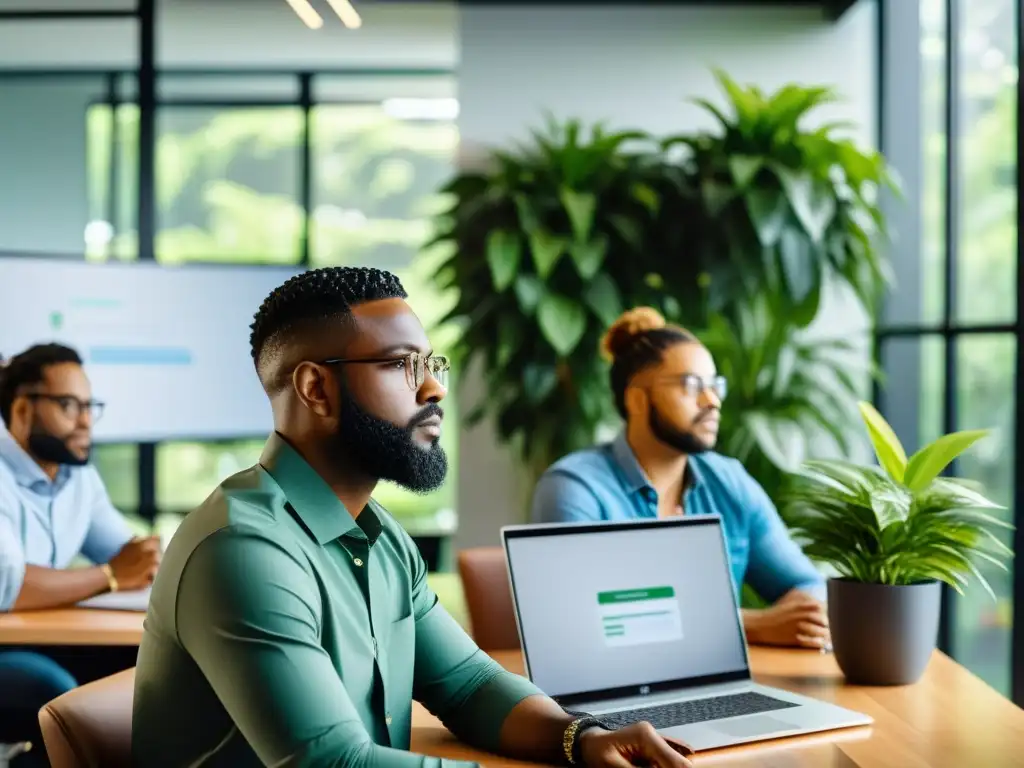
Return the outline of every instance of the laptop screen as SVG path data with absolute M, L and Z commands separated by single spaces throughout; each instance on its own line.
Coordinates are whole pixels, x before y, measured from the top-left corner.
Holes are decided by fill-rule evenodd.
M 580 694 L 631 695 L 683 684 L 747 678 L 748 664 L 719 518 L 703 516 L 660 521 L 656 520 L 618 524 L 522 526 L 506 528 L 503 533 L 526 660 L 532 681 L 548 695 L 562 699 Z

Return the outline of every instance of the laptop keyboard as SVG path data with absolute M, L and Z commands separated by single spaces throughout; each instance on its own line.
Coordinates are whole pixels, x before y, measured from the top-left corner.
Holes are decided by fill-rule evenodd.
M 603 714 L 596 717 L 609 725 L 618 728 L 640 721 L 647 721 L 657 729 L 718 720 L 739 716 L 782 710 L 799 706 L 798 704 L 774 698 L 756 692 L 743 692 L 702 699 L 684 701 L 639 709 Z

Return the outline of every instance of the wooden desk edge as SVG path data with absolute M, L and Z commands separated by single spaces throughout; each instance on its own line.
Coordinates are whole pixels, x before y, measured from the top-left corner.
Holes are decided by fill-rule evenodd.
M 70 608 L 64 609 L 0 614 L 0 647 L 22 645 L 49 646 L 137 646 L 141 641 L 145 612 Z

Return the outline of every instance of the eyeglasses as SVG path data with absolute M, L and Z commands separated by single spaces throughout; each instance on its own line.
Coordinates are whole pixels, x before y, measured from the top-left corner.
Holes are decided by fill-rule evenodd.
M 402 357 L 394 358 L 375 358 L 349 359 L 335 358 L 319 361 L 323 365 L 346 364 L 370 364 L 393 365 L 395 370 L 404 369 L 407 382 L 413 391 L 418 391 L 425 381 L 427 371 L 443 387 L 447 388 L 450 362 L 447 357 L 440 355 L 432 355 L 428 356 L 417 352 L 412 352 Z
M 42 393 L 30 393 L 25 396 L 32 401 L 43 400 L 56 403 L 66 417 L 73 420 L 78 420 L 83 412 L 88 414 L 93 422 L 99 421 L 104 412 L 105 402 L 94 400 L 83 401 L 72 395 L 57 395 Z
M 667 377 L 670 381 L 681 384 L 685 393 L 689 396 L 696 397 L 708 390 L 712 391 L 720 401 L 726 398 L 728 390 L 727 381 L 724 376 L 714 376 L 707 380 L 695 374 L 686 373 L 675 377 Z

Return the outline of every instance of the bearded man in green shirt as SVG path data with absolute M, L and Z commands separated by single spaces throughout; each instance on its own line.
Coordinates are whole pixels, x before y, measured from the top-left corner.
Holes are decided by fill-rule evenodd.
M 137 664 L 132 737 L 134 764 L 148 766 L 251 766 L 403 768 L 466 765 L 409 753 L 412 700 L 419 700 L 465 743 L 510 757 L 550 763 L 572 762 L 598 767 L 624 768 L 638 761 L 665 768 L 688 766 L 683 745 L 665 740 L 646 723 L 609 731 L 593 718 L 567 713 L 525 679 L 507 672 L 482 652 L 445 611 L 427 583 L 425 564 L 407 533 L 370 496 L 381 479 L 424 493 L 441 485 L 448 468 L 440 439 L 448 360 L 435 355 L 398 279 L 388 272 L 363 268 L 326 268 L 299 274 L 271 293 L 256 314 L 251 333 L 252 360 L 272 404 L 275 428 L 257 465 L 231 477 L 183 521 L 167 550 L 153 589 Z

